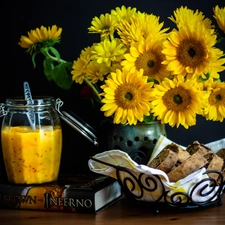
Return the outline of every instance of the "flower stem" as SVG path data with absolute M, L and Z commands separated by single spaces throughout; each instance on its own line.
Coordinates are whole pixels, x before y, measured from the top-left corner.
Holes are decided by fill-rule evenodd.
M 60 58 L 55 57 L 49 54 L 49 52 L 45 51 L 45 56 L 49 58 L 53 61 L 55 61 L 59 63 L 66 63 L 66 61 Z
M 85 77 L 84 80 L 91 88 L 96 96 L 101 103 L 101 98 L 98 91 L 97 90 L 91 82 Z

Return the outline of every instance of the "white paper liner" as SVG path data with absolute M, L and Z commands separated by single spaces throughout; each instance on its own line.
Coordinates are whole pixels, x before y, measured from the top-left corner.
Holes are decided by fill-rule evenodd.
M 162 171 L 157 169 L 151 168 L 145 165 L 141 165 L 132 160 L 128 154 L 120 150 L 110 150 L 95 155 L 93 158 L 109 164 L 114 165 L 111 166 L 98 162 L 92 159 L 88 160 L 88 165 L 91 171 L 109 176 L 117 179 L 116 169 L 114 166 L 118 166 L 126 169 L 124 172 L 123 168 L 120 172 L 120 176 L 122 180 L 127 177 L 135 180 L 140 178 L 140 174 L 144 174 L 141 179 L 143 180 L 143 185 L 145 177 L 149 177 L 158 175 L 160 178 L 159 183 L 157 180 L 157 189 L 150 192 L 144 189 L 144 193 L 142 198 L 139 198 L 139 200 L 144 201 L 153 202 L 160 198 L 163 189 L 167 192 L 168 190 L 168 197 L 175 193 L 181 192 L 189 195 L 195 185 L 209 176 L 205 173 L 206 169 L 202 168 L 196 171 L 182 179 L 176 182 L 170 182 L 168 177 L 166 173 Z M 192 195 L 192 200 L 195 202 L 204 202 L 213 198 L 219 187 L 219 185 L 211 191 L 210 183 L 211 182 L 207 179 L 203 183 L 197 186 Z M 168 144 L 173 142 L 166 137 L 161 135 L 157 142 L 152 155 L 151 160 Z M 225 138 L 217 141 L 206 144 L 209 147 L 213 149 L 213 152 L 216 152 L 220 149 L 225 147 Z M 137 196 L 141 195 L 141 189 L 137 184 L 132 192 Z M 205 185 L 204 193 L 210 193 L 205 196 L 199 195 L 200 190 Z M 181 198 L 185 203 L 185 196 L 179 194 L 176 198 Z M 127 186 L 131 189 L 133 188 L 132 184 L 128 182 Z M 135 177 L 135 179 L 128 173 L 126 171 L 130 171 Z M 164 201 L 163 197 L 160 201 Z M 185 150 L 185 146 L 180 146 L 183 147 Z M 148 184 L 151 186 L 151 183 Z

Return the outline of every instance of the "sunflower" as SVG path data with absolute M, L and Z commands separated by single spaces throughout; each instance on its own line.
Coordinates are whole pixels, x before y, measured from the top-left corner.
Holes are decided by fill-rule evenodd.
M 207 102 L 207 104 L 204 111 L 204 115 L 208 121 L 209 120 L 218 121 L 223 122 L 223 121 L 225 117 L 225 83 L 223 82 L 216 81 L 214 82 L 210 82 L 210 85 L 208 82 L 207 89 L 209 92 L 210 93 Z
M 86 77 L 86 72 L 87 66 L 89 63 L 91 59 L 91 55 L 92 47 L 88 47 L 82 50 L 80 55 L 78 59 L 76 60 L 74 60 L 71 73 L 72 75 L 72 79 L 77 83 L 82 84 L 84 80 L 85 75 Z
M 102 101 L 103 105 L 100 110 L 104 111 L 104 115 L 107 117 L 114 115 L 113 119 L 113 123 L 118 124 L 125 124 L 128 122 L 131 126 L 132 124 L 136 125 L 138 121 L 142 122 L 145 116 L 150 115 L 151 103 L 149 102 L 153 99 L 152 88 L 153 82 L 147 82 L 147 76 L 143 76 L 143 70 L 132 72 L 124 70 L 116 70 L 116 73 L 111 73 L 111 77 L 105 80 L 105 84 L 100 87 L 104 90 L 102 94 L 103 98 Z
M 183 28 L 181 27 L 189 26 L 190 22 L 191 21 L 195 22 L 192 24 L 200 23 L 204 25 L 207 29 L 213 29 L 214 27 L 211 20 L 205 17 L 201 11 L 196 10 L 195 12 L 185 6 L 186 7 L 181 6 L 181 7 L 175 10 L 174 12 L 174 16 L 168 17 L 171 21 L 175 23 L 178 29 Z
M 216 18 L 217 23 L 221 30 L 225 33 L 225 7 L 223 7 L 219 8 L 218 4 L 217 7 L 216 5 L 214 9 L 213 7 L 214 15 L 215 20 Z
M 122 41 L 126 46 L 130 46 L 131 43 L 135 43 L 143 37 L 143 32 L 141 28 L 142 24 L 137 20 L 137 16 L 133 17 L 128 19 L 130 20 L 122 20 L 118 26 L 117 31 L 119 36 Z
M 204 105 L 204 101 L 207 97 L 207 92 L 202 91 L 202 84 L 197 82 L 193 79 L 194 80 L 184 80 L 184 77 L 179 75 L 172 80 L 167 78 L 166 78 L 159 84 L 155 84 L 154 88 L 155 100 L 152 101 L 153 108 L 152 109 L 153 114 L 163 123 L 168 123 L 171 127 L 183 125 L 186 129 L 190 126 L 196 125 L 196 115 L 198 114 L 202 115 L 203 111 L 202 109 Z
M 136 15 L 136 13 L 137 9 L 135 8 L 130 7 L 126 7 L 123 5 L 120 7 L 116 7 L 116 8 L 111 10 L 111 14 L 114 18 L 115 19 L 119 22 L 122 20 L 126 20 Z
M 161 39 L 160 37 L 154 39 L 148 38 L 145 40 L 143 39 L 138 42 L 130 47 L 130 52 L 124 55 L 125 59 L 121 63 L 121 64 L 125 69 L 130 70 L 133 72 L 142 69 L 144 70 L 144 75 L 149 77 L 158 81 L 160 81 L 165 77 L 170 76 L 170 72 L 166 69 L 166 66 L 162 64 L 163 60 L 165 60 L 165 56 L 162 53 L 162 45 L 165 36 L 161 35 Z
M 152 38 L 156 38 L 167 31 L 170 28 L 166 28 L 162 29 L 164 24 L 163 22 L 159 24 L 159 17 L 155 16 L 156 15 L 150 14 L 150 15 L 145 13 L 137 12 L 135 16 L 134 14 L 133 16 L 126 19 L 122 20 L 118 26 L 117 30 L 118 34 L 123 42 L 127 45 L 130 45 L 134 43 L 139 42 L 139 40 L 143 38 L 146 39 L 147 37 Z
M 72 76 L 72 80 L 73 80 L 77 83 L 82 84 L 86 75 L 86 68 L 89 62 L 90 61 L 88 61 L 83 57 L 79 57 L 78 59 L 73 62 L 72 70 L 71 72 Z
M 188 75 L 188 78 L 197 78 L 200 76 L 205 79 L 208 72 L 213 78 L 218 79 L 219 77 L 219 72 L 223 71 L 225 68 L 223 65 L 225 62 L 225 58 L 222 58 L 223 52 L 219 49 L 215 47 L 216 41 L 216 35 L 212 34 L 215 32 L 211 29 L 207 30 L 205 26 L 198 24 L 198 27 L 192 26 L 191 23 L 190 27 L 182 28 L 178 30 L 174 30 L 169 33 L 168 39 L 163 43 L 164 47 L 162 53 L 165 54 L 166 60 L 161 63 L 167 65 L 167 69 L 176 75 L 180 74 L 184 76 Z
M 109 67 L 107 67 L 105 63 L 101 63 L 101 64 L 95 61 L 91 61 L 87 66 L 86 71 L 86 75 L 90 81 L 94 84 L 98 82 L 99 80 L 102 81 L 104 80 L 106 75 L 108 75 L 108 74 L 110 71 Z
M 163 28 L 164 24 L 164 22 L 159 22 L 160 17 L 153 14 L 149 14 L 143 13 L 144 14 L 140 14 L 142 19 L 141 21 L 142 25 L 142 29 L 144 34 L 144 38 L 150 37 L 151 38 L 161 38 L 162 35 L 166 33 L 169 29 L 170 28 Z
M 97 17 L 97 16 L 93 18 L 91 24 L 93 25 L 88 28 L 90 34 L 91 33 L 99 33 L 102 38 L 104 39 L 110 36 L 114 33 L 116 29 L 117 21 L 111 14 L 107 13 L 105 14 L 101 14 L 100 17 Z
M 47 47 L 51 46 L 60 41 L 60 37 L 62 30 L 62 28 L 59 28 L 55 25 L 54 25 L 50 28 L 51 27 L 45 28 L 47 27 L 42 26 L 39 28 L 34 29 L 36 30 L 31 30 L 28 32 L 28 36 L 21 36 L 20 41 L 18 44 L 23 48 L 27 48 L 29 53 L 30 51 L 32 55 L 33 50 L 38 49 L 46 45 Z
M 111 66 L 112 62 L 120 62 L 124 57 L 124 53 L 125 53 L 127 49 L 121 41 L 120 39 L 116 38 L 111 41 L 107 39 L 103 39 L 105 40 L 101 42 L 94 45 L 92 52 L 92 59 L 97 61 L 98 63 L 102 63 L 104 62 L 109 67 Z

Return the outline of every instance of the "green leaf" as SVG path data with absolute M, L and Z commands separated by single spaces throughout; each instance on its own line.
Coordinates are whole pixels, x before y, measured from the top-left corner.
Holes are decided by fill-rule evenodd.
M 148 78 L 147 81 L 150 82 L 154 82 L 155 84 L 159 84 L 159 83 L 156 79 L 152 78 Z
M 144 116 L 144 122 L 148 123 L 151 122 L 155 121 L 155 116 L 154 118 L 153 114 L 148 115 L 150 116 Z
M 54 68 L 54 64 L 51 59 L 46 58 L 43 62 L 44 72 L 44 73 L 46 76 L 48 80 L 52 80 L 52 72 Z
M 54 81 L 60 88 L 68 90 L 70 89 L 73 83 L 72 76 L 70 72 L 72 68 L 72 63 L 70 62 L 66 62 L 68 63 L 62 63 L 54 67 L 53 72 L 52 70 L 51 76 Z
M 210 73 L 208 72 L 209 73 L 205 74 L 206 78 L 200 77 L 199 78 L 200 81 L 203 82 L 207 81 L 210 77 Z

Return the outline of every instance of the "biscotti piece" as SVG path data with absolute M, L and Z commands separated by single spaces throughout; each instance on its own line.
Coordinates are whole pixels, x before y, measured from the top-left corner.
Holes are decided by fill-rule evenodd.
M 191 155 L 192 155 L 197 152 L 199 152 L 199 154 L 204 155 L 212 151 L 211 150 L 211 149 L 207 147 L 202 144 L 201 145 L 198 141 L 194 141 L 191 145 L 187 146 L 186 151 Z
M 173 151 L 178 154 L 178 162 L 182 162 L 186 160 L 186 159 L 190 157 L 190 154 L 188 152 L 178 145 L 174 143 L 170 143 L 172 144 L 167 145 L 165 148 L 169 149 Z
M 224 182 L 225 180 L 225 160 L 222 168 L 221 171 L 221 172 L 223 180 Z M 217 183 L 220 185 L 222 182 L 222 180 L 218 178 Z
M 203 167 L 207 164 L 207 159 L 198 152 L 197 152 L 193 154 L 193 155 L 183 162 L 178 166 L 176 167 L 171 171 L 167 174 L 169 178 L 170 182 L 175 182 L 179 180 L 184 178 L 193 172 L 198 170 L 199 169 Z
M 159 169 L 167 173 L 174 167 L 178 159 L 178 154 L 173 151 L 169 149 L 164 149 L 150 162 L 148 162 L 147 166 L 154 168 Z
M 225 148 L 224 148 L 220 149 L 220 150 L 215 153 L 225 161 Z
M 224 162 L 224 160 L 216 154 L 211 152 L 203 156 L 207 159 L 208 162 L 205 167 L 206 167 L 207 170 L 216 170 L 220 172 L 221 172 Z M 217 180 L 219 175 L 216 173 L 209 173 L 208 176 L 215 180 Z
M 225 180 L 225 148 L 224 148 L 220 149 L 220 150 L 216 152 L 216 156 L 217 155 L 222 158 L 224 162 L 223 165 L 222 170 L 221 168 L 221 172 L 224 182 Z M 219 185 L 221 182 L 221 180 L 218 180 Z

